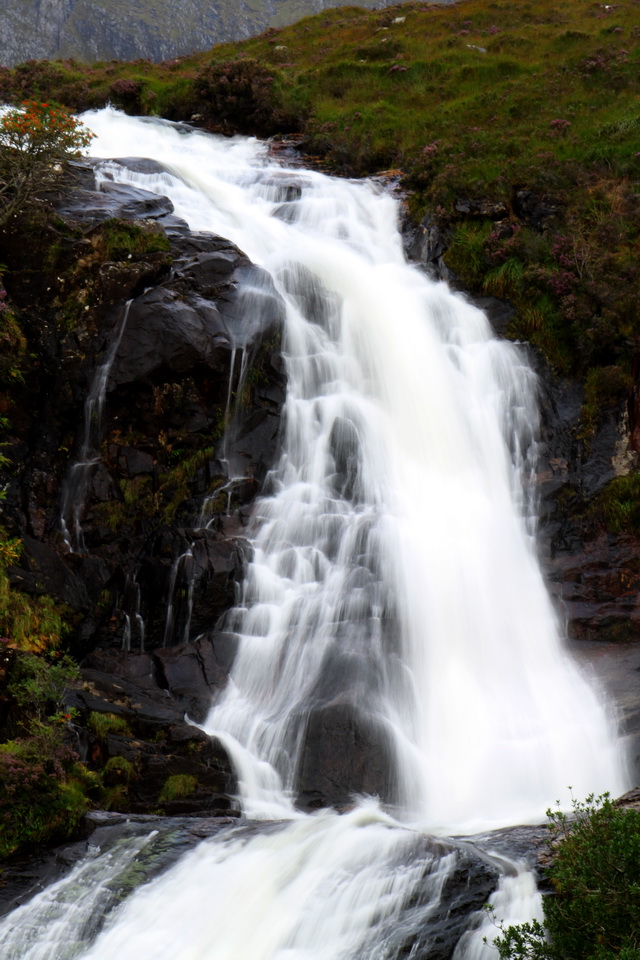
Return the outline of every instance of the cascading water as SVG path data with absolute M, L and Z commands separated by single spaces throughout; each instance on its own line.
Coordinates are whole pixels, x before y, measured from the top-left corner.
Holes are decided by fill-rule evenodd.
M 481 312 L 404 262 L 393 200 L 368 184 L 336 181 L 306 170 L 285 173 L 268 160 L 265 146 L 249 140 L 223 140 L 158 121 L 140 121 L 106 110 L 84 118 L 98 136 L 91 149 L 98 156 L 144 155 L 166 164 L 169 173 L 143 175 L 110 163 L 108 175 L 169 196 L 191 229 L 214 231 L 230 239 L 271 273 L 287 305 L 284 351 L 288 382 L 282 454 L 255 513 L 253 556 L 240 602 L 225 625 L 242 639 L 230 683 L 208 717 L 205 728 L 224 742 L 237 768 L 244 812 L 253 818 L 281 820 L 256 835 L 206 841 L 169 872 L 134 895 L 86 955 L 91 958 L 306 960 L 395 957 L 402 946 L 396 934 L 420 876 L 431 880 L 418 923 L 428 925 L 457 856 L 450 852 L 429 866 L 408 852 L 423 833 L 461 833 L 535 819 L 572 784 L 576 794 L 625 788 L 625 771 L 613 730 L 600 701 L 561 648 L 558 626 L 535 559 L 531 475 L 537 425 L 535 381 L 520 347 L 495 340 Z M 389 789 L 395 820 L 368 800 L 346 815 L 303 816 L 293 805 L 309 718 L 315 710 L 342 703 L 374 730 L 389 761 Z M 494 900 L 499 914 L 528 916 L 540 906 L 526 879 L 506 878 Z M 492 955 L 479 935 L 466 935 L 455 960 Z

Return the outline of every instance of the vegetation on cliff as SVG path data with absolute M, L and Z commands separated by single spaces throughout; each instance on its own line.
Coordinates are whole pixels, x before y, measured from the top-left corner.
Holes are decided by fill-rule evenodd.
M 553 863 L 549 873 L 552 892 L 543 899 L 544 927 L 539 921 L 506 928 L 495 941 L 501 960 L 614 960 L 637 960 L 640 954 L 640 811 L 620 808 L 606 795 L 599 798 L 590 797 L 584 802 L 574 802 L 574 816 L 570 818 L 561 812 L 549 811 L 553 856 Z

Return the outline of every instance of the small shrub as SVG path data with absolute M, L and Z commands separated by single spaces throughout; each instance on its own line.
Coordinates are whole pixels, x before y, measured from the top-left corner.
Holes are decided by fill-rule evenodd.
M 177 774 L 169 777 L 165 782 L 162 788 L 158 799 L 160 803 L 187 798 L 197 791 L 198 784 L 197 777 L 187 774 Z
M 119 78 L 109 85 L 109 96 L 115 105 L 127 110 L 134 112 L 139 112 L 141 108 L 141 97 L 143 89 L 141 82 L 136 80 L 124 78 Z
M 64 718 L 52 717 L 49 722 L 31 722 L 29 737 L 0 744 L 0 859 L 35 844 L 63 841 L 72 836 L 89 805 L 88 793 L 95 791 L 98 782 L 78 761 L 77 755 L 65 742 Z
M 88 145 L 93 135 L 67 109 L 32 100 L 22 102 L 21 108 L 7 111 L 0 119 L 0 226 L 7 222 L 13 215 L 33 200 L 36 189 L 49 185 L 59 173 L 61 162 L 75 156 Z
M 87 727 L 92 734 L 99 740 L 104 741 L 109 734 L 125 736 L 130 736 L 131 732 L 127 721 L 122 717 L 112 713 L 106 713 L 90 712 L 87 722 Z
M 124 784 L 128 785 L 136 775 L 135 765 L 125 757 L 119 756 L 113 756 L 107 761 L 102 772 L 105 783 L 113 785 Z
M 40 723 L 47 717 L 55 717 L 64 710 L 66 693 L 69 687 L 80 678 L 78 668 L 70 656 L 63 656 L 54 661 L 49 661 L 43 657 L 32 654 L 26 654 L 17 658 L 11 674 L 11 679 L 6 689 L 27 719 L 27 727 L 33 721 Z
M 194 85 L 197 95 L 204 100 L 212 120 L 235 131 L 239 130 L 260 133 L 267 135 L 277 131 L 286 121 L 279 94 L 274 71 L 267 68 L 254 59 L 246 58 L 241 60 L 212 63 L 199 72 L 195 79 Z
M 608 531 L 612 533 L 640 533 L 640 473 L 632 473 L 626 476 L 617 477 L 610 481 L 591 506 L 592 513 L 601 520 Z
M 574 801 L 574 818 L 560 812 L 548 811 L 552 839 L 558 849 L 549 875 L 554 893 L 543 898 L 544 926 L 536 922 L 508 927 L 494 942 L 502 960 L 638 960 L 640 953 L 638 938 L 640 927 L 640 811 L 617 808 L 607 794 L 596 799 L 592 795 L 583 803 Z
M 33 597 L 11 586 L 8 568 L 18 562 L 21 552 L 21 540 L 14 538 L 9 538 L 4 530 L 0 527 L 0 635 L 9 638 L 18 649 L 35 653 L 51 652 L 57 649 L 68 629 L 65 619 L 65 608 L 46 595 Z M 0 458 L 0 467 L 5 465 Z

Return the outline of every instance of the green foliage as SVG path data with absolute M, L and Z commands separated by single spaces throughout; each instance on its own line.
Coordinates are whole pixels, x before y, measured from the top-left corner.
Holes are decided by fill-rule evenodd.
M 79 672 L 76 663 L 67 655 L 59 657 L 52 661 L 33 654 L 24 654 L 16 659 L 7 691 L 29 721 L 43 722 L 46 717 L 56 716 L 64 709 L 65 695 L 70 686 L 79 681 Z
M 187 774 L 177 774 L 169 777 L 165 782 L 162 788 L 158 799 L 160 803 L 176 800 L 183 799 L 190 796 L 197 791 L 198 784 L 197 777 Z
M 640 533 L 640 473 L 635 472 L 625 476 L 617 477 L 610 481 L 594 502 L 591 508 L 593 514 L 601 519 L 607 530 L 613 533 Z
M 22 365 L 27 353 L 27 341 L 13 310 L 7 302 L 7 292 L 3 283 L 3 274 L 6 268 L 0 265 L 0 387 L 9 387 L 24 380 Z M 3 460 L 0 454 L 0 467 L 6 465 Z
M 583 803 L 574 801 L 574 814 L 571 819 L 561 812 L 548 811 L 553 842 L 558 845 L 549 877 L 555 893 L 544 897 L 544 926 L 534 922 L 505 929 L 495 941 L 500 960 L 640 960 L 640 811 L 619 809 L 606 794 L 596 799 L 592 795 Z
M 100 713 L 92 711 L 89 715 L 87 722 L 87 728 L 98 740 L 103 741 L 109 734 L 113 734 L 123 736 L 130 736 L 131 732 L 128 724 L 125 718 L 112 713 Z
M 124 784 L 128 785 L 136 775 L 136 769 L 134 764 L 126 758 L 121 756 L 112 756 L 107 761 L 102 772 L 105 783 L 113 785 Z
M 76 754 L 63 742 L 63 730 L 48 726 L 42 734 L 0 744 L 0 858 L 4 858 L 24 847 L 39 843 L 60 842 L 70 837 L 77 827 L 89 804 L 88 794 L 95 785 L 93 779 L 88 780 L 84 768 L 78 763 Z
M 0 527 L 0 635 L 9 639 L 20 649 L 35 652 L 54 651 L 60 644 L 68 628 L 64 616 L 65 610 L 47 595 L 32 597 L 11 586 L 7 568 L 18 562 L 21 551 L 21 541 L 16 538 L 8 538 Z
M 105 242 L 105 255 L 108 260 L 118 261 L 141 257 L 147 254 L 159 252 L 168 252 L 170 248 L 170 241 L 162 229 L 155 223 L 141 225 L 133 221 L 114 219 L 108 219 L 101 226 L 101 232 Z
M 491 223 L 487 221 L 480 223 L 464 221 L 457 225 L 445 257 L 447 266 L 457 275 L 465 286 L 471 289 L 477 288 L 481 284 L 483 276 L 486 270 L 486 257 L 485 244 L 491 229 Z
M 589 436 L 593 434 L 598 425 L 603 412 L 618 404 L 622 403 L 629 395 L 632 385 L 632 380 L 630 374 L 618 365 L 602 367 L 595 367 L 588 371 L 584 389 L 584 402 L 582 410 L 582 436 Z
M 0 858 L 35 844 L 62 841 L 72 835 L 89 804 L 90 798 L 100 787 L 99 779 L 78 762 L 77 755 L 67 742 L 67 732 L 75 711 L 65 709 L 66 690 L 78 679 L 77 665 L 67 656 L 51 662 L 32 654 L 24 654 L 16 658 L 6 690 L 18 711 L 20 720 L 17 726 L 24 730 L 25 736 L 0 744 Z
M 21 108 L 7 111 L 0 118 L 0 227 L 32 200 L 37 189 L 49 184 L 58 175 L 61 163 L 67 159 L 77 155 L 90 141 L 92 134 L 66 109 L 49 103 L 27 100 L 22 103 Z

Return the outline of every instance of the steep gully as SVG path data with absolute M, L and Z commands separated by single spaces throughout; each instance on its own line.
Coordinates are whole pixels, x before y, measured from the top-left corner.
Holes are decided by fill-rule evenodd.
M 164 167 L 105 162 L 95 168 L 107 191 L 120 181 L 167 197 L 190 228 L 228 237 L 256 263 L 229 322 L 235 352 L 247 346 L 252 319 L 271 310 L 273 289 L 284 306 L 283 348 L 287 385 L 281 451 L 253 511 L 250 552 L 240 599 L 222 625 L 238 646 L 231 674 L 203 724 L 233 759 L 243 811 L 250 820 L 203 841 L 109 916 L 99 937 L 95 906 L 69 894 L 82 870 L 101 876 L 97 854 L 12 917 L 12 933 L 0 927 L 0 941 L 11 958 L 53 957 L 50 916 L 59 917 L 60 944 L 74 942 L 72 957 L 307 957 L 490 957 L 476 913 L 500 879 L 493 901 L 507 920 L 533 914 L 540 906 L 531 874 L 476 846 L 432 837 L 471 834 L 512 823 L 534 822 L 571 782 L 577 794 L 625 789 L 625 764 L 601 701 L 561 648 L 558 623 L 537 565 L 535 545 L 536 384 L 520 348 L 494 339 L 482 313 L 404 263 L 393 201 L 367 184 L 337 182 L 308 171 L 289 171 L 269 163 L 263 146 L 249 141 L 226 142 L 165 124 L 138 121 L 105 111 L 86 118 L 98 134 L 94 153 L 111 157 L 143 152 Z M 343 813 L 303 814 L 300 809 L 348 799 L 331 791 L 332 766 L 322 761 L 323 749 L 344 757 L 355 793 L 375 795 Z M 135 301 L 116 325 L 107 374 L 124 383 L 139 329 Z M 174 579 L 192 568 L 198 535 L 209 527 L 205 506 L 198 531 L 174 561 Z M 230 480 L 247 479 L 228 443 L 222 450 Z M 131 862 L 155 836 L 123 838 Z M 75 511 L 69 547 L 82 547 L 81 509 Z M 123 628 L 124 647 L 132 646 L 135 603 Z M 189 589 L 181 639 L 192 634 Z M 171 589 L 164 638 L 174 630 Z M 234 362 L 224 391 L 230 404 Z

